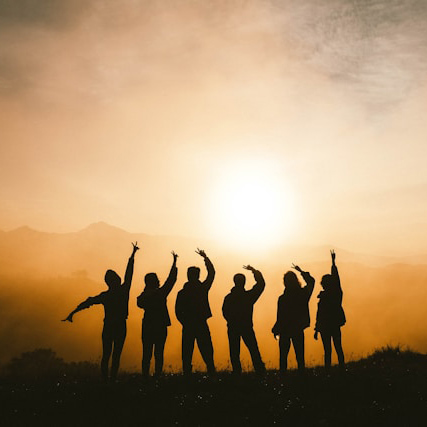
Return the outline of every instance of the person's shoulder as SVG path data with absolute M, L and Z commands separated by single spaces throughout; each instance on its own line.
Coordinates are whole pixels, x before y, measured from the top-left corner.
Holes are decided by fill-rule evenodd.
M 233 295 L 232 292 L 230 292 L 224 297 L 224 301 L 227 300 L 232 299 Z
M 181 296 L 186 294 L 184 293 L 186 293 L 188 289 L 187 290 L 184 284 L 184 287 L 178 291 L 177 296 Z
M 136 298 L 139 300 L 145 300 L 147 298 L 147 294 L 146 291 L 144 291 Z

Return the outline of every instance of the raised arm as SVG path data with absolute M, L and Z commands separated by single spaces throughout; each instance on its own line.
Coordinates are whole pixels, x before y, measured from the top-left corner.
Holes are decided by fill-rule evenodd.
M 127 266 L 125 275 L 124 284 L 130 288 L 132 280 L 134 268 L 134 257 L 137 250 L 139 250 L 139 247 L 137 246 L 137 242 L 133 243 L 132 241 L 133 249 L 131 255 L 129 258 Z
M 61 321 L 66 321 L 73 322 L 73 318 L 74 314 L 82 310 L 86 309 L 95 304 L 99 304 L 102 303 L 102 298 L 100 293 L 99 295 L 98 295 L 94 297 L 90 297 L 81 303 L 64 319 Z
M 265 289 L 265 281 L 262 274 L 259 270 L 257 270 L 250 265 L 243 266 L 243 268 L 247 270 L 252 271 L 254 278 L 256 282 L 255 284 L 250 291 L 249 291 L 253 299 L 253 303 L 254 301 L 255 303 Z
M 204 250 L 198 249 L 195 252 L 204 258 L 205 265 L 207 270 L 207 277 L 202 283 L 207 289 L 208 291 L 211 287 L 215 276 L 215 271 L 214 267 L 212 263 L 206 254 Z
M 307 293 L 308 298 L 310 298 L 314 288 L 315 280 L 310 274 L 309 272 L 304 271 L 298 266 L 294 264 L 292 264 L 292 268 L 293 268 L 299 272 L 300 272 L 303 278 L 307 285 L 303 288 Z
M 335 285 L 337 289 L 341 290 L 340 278 L 339 275 L 337 267 L 335 262 L 336 256 L 336 254 L 334 250 L 330 250 L 332 262 L 331 271 L 331 275 L 333 279 L 334 285 Z
M 173 258 L 173 262 L 169 275 L 164 284 L 161 288 L 162 292 L 164 292 L 166 296 L 170 293 L 177 280 L 177 267 L 176 265 L 178 256 L 173 250 L 172 252 Z

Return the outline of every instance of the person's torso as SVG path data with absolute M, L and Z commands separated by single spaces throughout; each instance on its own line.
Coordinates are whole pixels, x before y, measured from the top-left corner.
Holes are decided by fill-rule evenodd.
M 254 303 L 252 295 L 247 291 L 233 291 L 226 296 L 225 304 L 227 315 L 227 321 L 229 326 L 244 327 L 246 326 L 251 327 L 253 324 L 253 313 Z
M 310 322 L 308 303 L 308 299 L 306 294 L 302 288 L 301 291 L 290 293 L 284 293 L 279 299 L 279 321 L 283 328 L 299 330 L 297 329 L 303 329 L 309 326 Z
M 107 291 L 102 294 L 102 303 L 104 307 L 104 312 L 105 314 L 104 321 L 109 323 L 117 321 L 125 320 L 128 316 L 128 312 L 129 290 L 127 287 L 122 285 L 116 289 Z
M 332 290 L 328 291 L 322 291 L 319 296 L 318 308 L 317 317 L 317 322 L 318 326 L 327 326 L 325 327 L 334 326 L 342 326 L 345 322 L 345 315 L 342 306 L 342 291 L 336 290 Z
M 163 292 L 159 289 L 151 292 L 144 292 L 141 297 L 139 301 L 140 306 L 144 309 L 143 323 L 147 324 L 164 324 L 168 326 L 171 324 L 168 310 L 167 305 L 167 299 Z
M 201 282 L 195 283 L 191 283 L 187 282 L 178 294 L 179 304 L 180 309 L 185 318 L 190 320 L 205 319 L 211 317 L 211 312 L 208 297 L 208 291 Z

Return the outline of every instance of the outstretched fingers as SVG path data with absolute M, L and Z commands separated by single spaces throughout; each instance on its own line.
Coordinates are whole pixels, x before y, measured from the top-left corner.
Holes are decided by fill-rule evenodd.
M 196 253 L 204 258 L 208 257 L 207 256 L 204 250 L 197 248 L 196 252 L 195 250 Z

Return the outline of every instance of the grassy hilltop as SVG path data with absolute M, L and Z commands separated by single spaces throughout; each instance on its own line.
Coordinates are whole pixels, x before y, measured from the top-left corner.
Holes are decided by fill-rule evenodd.
M 360 426 L 396 425 L 403 426 L 424 426 L 427 397 L 427 356 L 398 348 L 387 347 L 375 352 L 370 356 L 357 362 L 350 362 L 343 373 L 336 367 L 327 375 L 321 367 L 307 369 L 304 377 L 291 370 L 285 378 L 280 377 L 277 371 L 271 370 L 262 378 L 248 372 L 236 381 L 229 372 L 219 372 L 213 379 L 196 372 L 189 381 L 179 374 L 167 375 L 157 381 L 152 378 L 144 382 L 137 373 L 122 373 L 117 384 L 104 384 L 100 381 L 98 367 L 90 363 L 65 363 L 50 350 L 38 350 L 14 359 L 2 369 L 0 392 L 2 425 L 138 425 L 219 426 L 268 425 L 293 423 L 306 426 Z

